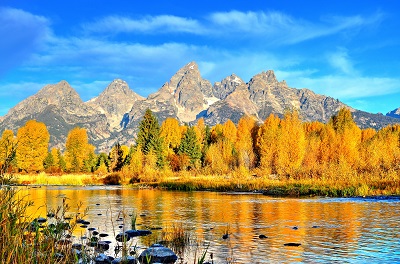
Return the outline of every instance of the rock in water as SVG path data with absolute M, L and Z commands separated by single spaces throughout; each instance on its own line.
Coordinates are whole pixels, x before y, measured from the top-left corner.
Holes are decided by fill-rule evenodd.
M 112 264 L 121 264 L 119 263 L 128 264 L 136 264 L 137 262 L 136 258 L 132 256 L 124 256 L 126 257 L 122 257 L 114 259 L 111 263 Z
M 291 242 L 289 243 L 285 243 L 284 246 L 288 246 L 297 247 L 301 245 L 301 243 L 295 243 Z
M 147 259 L 150 259 L 150 263 L 162 263 L 169 264 L 174 263 L 176 262 L 178 258 L 176 254 L 170 249 L 163 246 L 159 244 L 153 244 L 152 246 L 142 252 L 139 257 L 139 261 L 142 263 L 146 263 Z

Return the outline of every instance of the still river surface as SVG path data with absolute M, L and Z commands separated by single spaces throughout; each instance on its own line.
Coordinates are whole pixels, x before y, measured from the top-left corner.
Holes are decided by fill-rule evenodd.
M 153 190 L 139 190 L 122 187 L 113 187 L 98 186 L 94 187 L 57 187 L 21 188 L 21 193 L 28 195 L 29 199 L 34 201 L 35 206 L 31 214 L 45 216 L 49 210 L 57 208 L 65 197 L 71 208 L 70 212 L 76 212 L 78 203 L 83 202 L 80 212 L 88 206 L 88 213 L 85 219 L 91 222 L 90 227 L 95 227 L 99 232 L 111 234 L 105 239 L 112 240 L 112 247 L 116 244 L 114 237 L 122 229 L 130 229 L 130 220 L 118 221 L 124 211 L 127 215 L 133 212 L 137 215 L 137 229 L 162 228 L 162 230 L 153 230 L 153 235 L 133 239 L 132 245 L 137 244 L 139 253 L 151 244 L 161 239 L 161 234 L 170 230 L 173 226 L 184 228 L 191 238 L 191 248 L 177 255 L 185 260 L 176 263 L 194 263 L 194 251 L 199 256 L 208 246 L 206 260 L 215 263 L 400 263 L 400 199 L 362 198 L 276 198 L 255 194 L 220 193 L 212 192 L 184 192 Z M 88 235 L 87 229 L 79 227 L 74 230 L 75 240 Z M 283 246 L 286 243 L 301 243 L 298 247 Z M 228 232 L 230 236 L 225 240 L 221 237 Z M 106 254 L 113 255 L 115 250 L 111 249 Z M 268 238 L 260 239 L 258 235 L 264 235 Z

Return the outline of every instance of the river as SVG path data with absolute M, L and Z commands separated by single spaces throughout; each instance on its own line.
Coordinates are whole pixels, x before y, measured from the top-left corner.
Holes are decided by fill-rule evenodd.
M 176 263 L 193 263 L 195 251 L 197 257 L 207 249 L 206 260 L 215 263 L 381 263 L 400 263 L 400 198 L 277 198 L 256 194 L 201 192 L 184 192 L 153 190 L 140 190 L 123 187 L 95 186 L 91 187 L 49 187 L 36 188 L 26 187 L 20 188 L 20 193 L 35 202 L 29 213 L 35 216 L 46 216 L 47 212 L 61 205 L 64 198 L 71 207 L 70 212 L 78 212 L 78 203 L 83 203 L 79 210 L 82 215 L 87 207 L 86 220 L 90 221 L 90 226 L 96 228 L 99 232 L 111 234 L 107 239 L 112 240 L 112 246 L 116 245 L 114 238 L 122 229 L 130 229 L 129 214 L 137 215 L 136 228 L 141 229 L 153 228 L 151 236 L 135 238 L 131 245 L 137 245 L 138 254 L 151 244 L 161 239 L 161 233 L 169 231 L 173 227 L 182 227 L 190 237 L 190 248 L 179 254 L 183 259 Z M 88 230 L 79 226 L 75 229 L 73 239 L 78 240 L 83 236 L 88 236 Z M 298 246 L 284 246 L 288 243 L 298 243 Z M 115 250 L 111 249 L 106 254 L 113 255 Z M 126 217 L 123 222 L 119 219 L 124 213 Z M 222 238 L 228 232 L 228 238 Z

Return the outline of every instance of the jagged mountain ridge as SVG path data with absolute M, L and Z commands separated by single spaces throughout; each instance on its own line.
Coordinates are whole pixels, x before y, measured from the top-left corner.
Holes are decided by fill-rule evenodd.
M 96 146 L 98 151 L 107 151 L 117 142 L 128 145 L 134 143 L 134 138 L 140 121 L 146 109 L 150 108 L 162 123 L 167 117 L 175 117 L 182 123 L 195 123 L 200 117 L 204 118 L 206 124 L 212 125 L 225 122 L 229 119 L 236 123 L 244 115 L 252 116 L 261 122 L 272 113 L 282 116 L 287 109 L 297 109 L 304 121 L 317 121 L 325 122 L 341 108 L 346 107 L 350 108 L 358 125 L 363 128 L 370 127 L 378 129 L 389 124 L 397 122 L 398 119 L 364 112 L 356 110 L 331 97 L 317 94 L 307 89 L 298 89 L 289 87 L 285 81 L 278 81 L 273 71 L 264 72 L 257 74 L 246 83 L 239 77 L 233 74 L 218 82 L 213 85 L 208 81 L 202 78 L 196 62 L 190 62 L 179 70 L 176 74 L 157 91 L 146 98 L 142 97 L 129 88 L 128 84 L 122 80 L 117 79 L 110 83 L 101 94 L 87 102 L 83 102 L 75 90 L 65 81 L 43 87 L 38 93 L 22 101 L 8 112 L 4 117 L 0 117 L 0 130 L 11 129 L 15 132 L 30 119 L 35 119 L 46 124 L 51 135 L 51 146 L 64 147 L 66 137 L 70 129 L 76 126 L 87 127 L 90 140 Z

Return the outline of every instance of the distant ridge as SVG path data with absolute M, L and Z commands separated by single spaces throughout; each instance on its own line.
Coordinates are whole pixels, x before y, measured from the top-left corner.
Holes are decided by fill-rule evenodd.
M 298 89 L 289 87 L 285 81 L 278 81 L 272 70 L 257 74 L 246 83 L 238 76 L 233 74 L 212 85 L 209 81 L 202 78 L 196 62 L 190 62 L 176 72 L 169 81 L 165 82 L 159 90 L 145 98 L 132 91 L 126 82 L 120 79 L 113 80 L 100 95 L 84 103 L 77 92 L 65 81 L 45 86 L 36 94 L 20 102 L 3 117 L 0 117 L 0 130 L 11 129 L 15 132 L 29 120 L 34 119 L 45 123 L 51 135 L 50 146 L 64 147 L 67 134 L 73 127 L 78 126 L 86 128 L 92 144 L 96 146 L 98 151 L 109 151 L 113 145 L 118 142 L 122 144 L 133 144 L 139 123 L 146 109 L 151 109 L 161 123 L 168 117 L 174 117 L 182 123 L 194 123 L 200 118 L 204 118 L 206 124 L 211 125 L 225 122 L 229 119 L 236 123 L 244 115 L 252 116 L 261 123 L 272 113 L 281 117 L 287 109 L 297 109 L 303 121 L 318 121 L 325 122 L 341 108 L 346 107 L 352 111 L 355 120 L 361 128 L 371 127 L 377 129 L 400 121 L 396 117 L 400 117 L 400 110 L 396 109 L 385 116 L 381 114 L 372 114 L 354 109 L 338 100 L 328 96 L 317 94 L 308 89 Z

